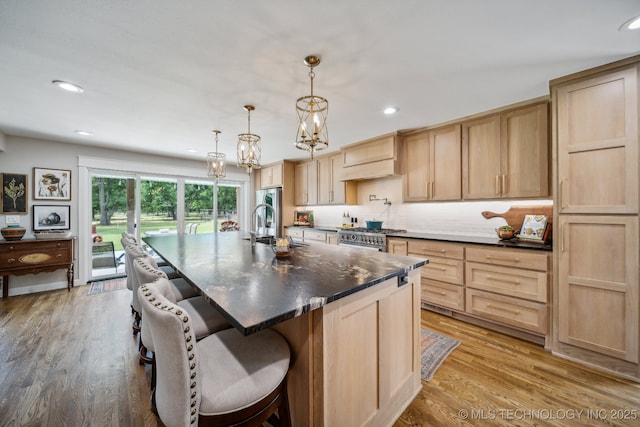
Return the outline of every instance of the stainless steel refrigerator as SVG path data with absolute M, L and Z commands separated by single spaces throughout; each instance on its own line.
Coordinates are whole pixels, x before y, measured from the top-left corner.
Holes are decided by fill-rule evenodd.
M 258 236 L 267 236 L 282 237 L 282 188 L 272 188 L 270 189 L 256 191 L 256 205 L 252 217 L 252 226 Z

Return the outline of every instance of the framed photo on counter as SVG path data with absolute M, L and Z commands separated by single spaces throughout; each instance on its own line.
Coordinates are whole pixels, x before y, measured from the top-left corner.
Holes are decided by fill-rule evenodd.
M 545 243 L 548 236 L 548 224 L 549 218 L 545 215 L 525 215 L 524 218 L 523 224 L 518 237 L 521 240 Z

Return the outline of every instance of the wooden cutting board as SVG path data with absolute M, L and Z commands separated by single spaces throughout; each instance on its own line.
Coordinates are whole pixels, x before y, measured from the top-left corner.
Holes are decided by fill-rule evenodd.
M 546 215 L 548 218 L 548 224 L 552 224 L 552 218 L 553 206 L 549 205 L 531 205 L 529 206 L 513 206 L 503 213 L 497 213 L 489 211 L 483 211 L 481 214 L 487 219 L 497 217 L 501 217 L 505 219 L 508 225 L 512 226 L 515 230 L 519 230 L 522 226 L 524 220 L 524 216 L 528 214 L 535 215 Z

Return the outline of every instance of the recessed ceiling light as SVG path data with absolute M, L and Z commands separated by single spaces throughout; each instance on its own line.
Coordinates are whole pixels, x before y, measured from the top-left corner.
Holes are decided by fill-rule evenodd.
M 619 31 L 623 31 L 640 29 L 640 16 L 637 16 L 627 21 L 619 27 Z
M 385 108 L 384 111 L 383 111 L 385 115 L 391 115 L 397 113 L 399 110 L 399 108 L 395 107 L 389 107 Z
M 195 153 L 199 152 L 195 149 L 191 148 L 189 149 L 186 150 L 186 151 L 191 153 Z
M 83 136 L 93 136 L 93 133 L 87 131 L 79 130 L 75 130 L 75 134 L 76 133 Z
M 80 93 L 85 92 L 83 88 L 75 84 L 59 80 L 53 80 L 52 83 L 58 87 L 64 90 L 75 93 Z

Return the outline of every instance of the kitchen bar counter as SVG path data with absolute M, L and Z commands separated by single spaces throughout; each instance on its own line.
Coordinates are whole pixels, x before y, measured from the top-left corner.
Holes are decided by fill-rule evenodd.
M 314 244 L 294 249 L 288 258 L 277 258 L 268 244 L 258 243 L 254 247 L 237 232 L 218 233 L 177 236 L 147 237 L 142 239 L 177 271 L 202 292 L 203 296 L 213 305 L 220 310 L 231 324 L 244 334 L 248 335 L 392 278 L 403 277 L 426 263 L 425 259 L 407 257 L 320 244 Z
M 392 425 L 420 391 L 420 267 L 428 263 L 425 259 L 318 243 L 296 248 L 289 258 L 277 259 L 269 245 L 258 243 L 254 247 L 237 232 L 143 238 L 149 245 L 191 283 L 243 333 L 247 335 L 269 326 L 281 333 L 288 341 L 293 356 L 288 376 L 288 392 L 293 426 Z

